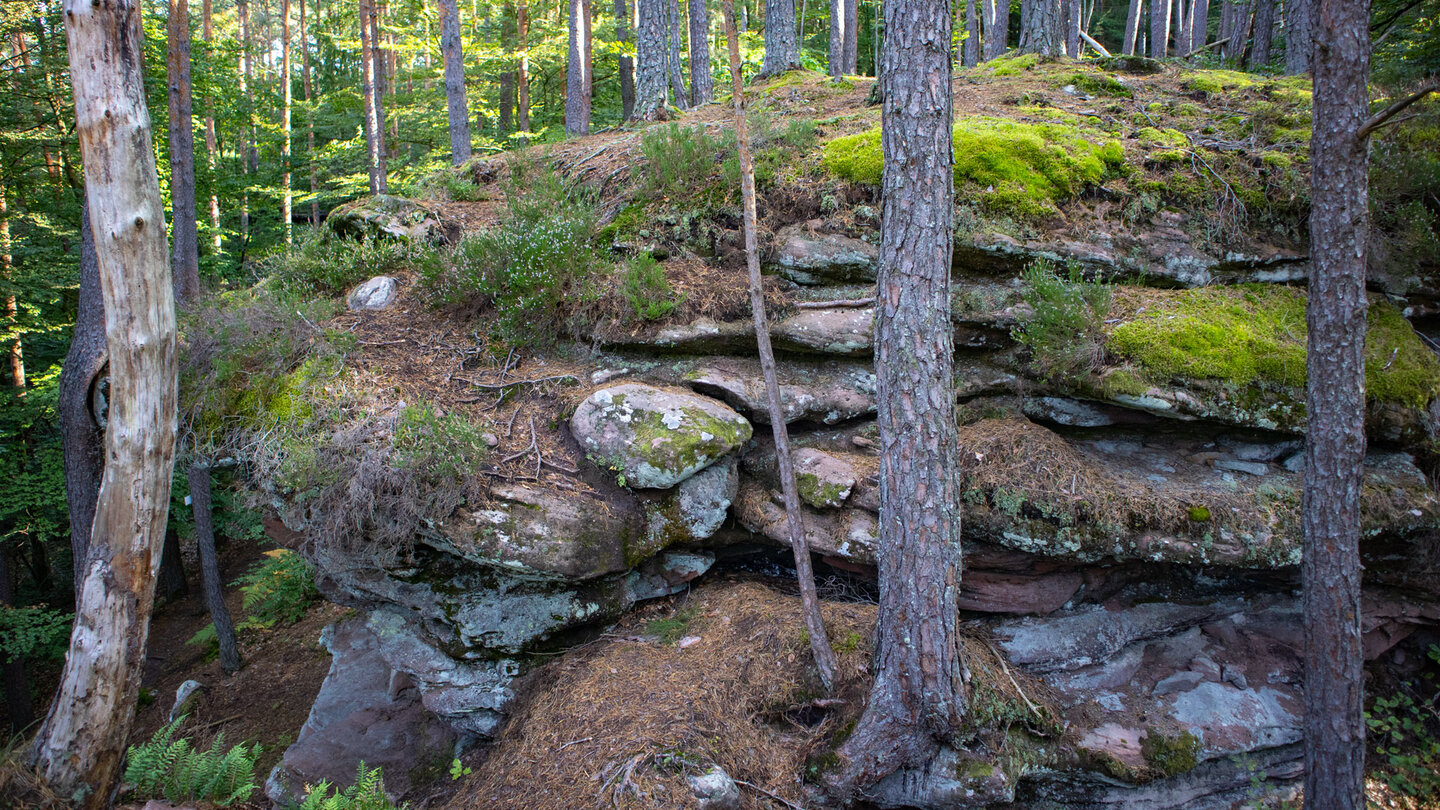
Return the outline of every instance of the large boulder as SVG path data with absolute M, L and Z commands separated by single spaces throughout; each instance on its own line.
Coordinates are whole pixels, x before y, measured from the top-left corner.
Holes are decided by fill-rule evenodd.
M 572 434 L 591 460 L 618 473 L 622 485 L 636 488 L 669 489 L 739 447 L 752 436 L 751 423 L 727 406 L 710 398 L 630 382 L 595 390 L 579 404 L 570 421 Z
M 331 211 L 326 218 L 326 225 L 337 235 L 355 238 L 378 237 L 427 240 L 437 238 L 442 231 L 437 212 L 413 200 L 383 194 L 370 197 L 363 197 L 341 205 Z
M 809 285 L 838 282 L 875 281 L 879 252 L 877 247 L 867 242 L 840 234 L 824 232 L 815 229 L 819 222 L 793 225 L 781 229 L 776 235 L 777 246 L 773 256 L 772 265 L 779 274 L 797 283 Z

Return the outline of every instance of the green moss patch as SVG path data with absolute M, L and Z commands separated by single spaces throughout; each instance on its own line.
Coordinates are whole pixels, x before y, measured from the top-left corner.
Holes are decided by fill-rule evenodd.
M 1274 286 L 1250 285 L 1236 287 L 1195 289 L 1169 293 L 1155 293 L 1134 318 L 1113 328 L 1106 346 L 1116 356 L 1135 362 L 1149 377 L 1169 379 L 1211 379 L 1238 386 L 1266 383 L 1300 389 L 1305 385 L 1306 295 L 1301 289 Z M 1370 306 L 1366 355 L 1366 384 L 1370 400 L 1423 408 L 1440 390 L 1440 363 L 1394 306 L 1377 301 Z
M 1229 90 L 1247 89 L 1256 83 L 1256 76 L 1242 72 L 1227 70 L 1198 70 L 1193 72 L 1181 83 L 1184 89 L 1213 95 Z
M 957 123 L 953 132 L 957 197 L 974 199 L 992 213 L 1031 218 L 1054 214 L 1056 203 L 1075 196 L 1086 187 L 1099 183 L 1109 172 L 1124 164 L 1124 154 L 1119 142 L 1084 127 L 1059 123 L 1024 123 L 977 116 Z M 884 166 L 879 128 L 832 140 L 824 146 L 823 166 L 833 174 L 850 181 L 879 184 Z

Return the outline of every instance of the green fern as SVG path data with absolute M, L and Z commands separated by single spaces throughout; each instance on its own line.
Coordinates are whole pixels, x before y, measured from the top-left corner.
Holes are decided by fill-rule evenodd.
M 260 745 L 240 745 L 225 749 L 223 733 L 218 735 L 208 750 L 195 749 L 188 738 L 175 738 L 180 726 L 186 718 L 182 716 L 156 732 L 147 743 L 129 748 L 125 781 L 134 786 L 135 795 L 140 798 L 162 798 L 170 802 L 205 801 L 222 806 L 228 806 L 248 798 L 255 789 L 255 764 L 261 752 Z
M 331 793 L 332 785 L 327 780 L 309 788 L 309 793 L 296 810 L 405 810 L 409 805 L 395 806 L 384 793 L 382 770 L 378 767 L 368 770 L 363 761 L 359 765 L 354 783 L 348 788 Z

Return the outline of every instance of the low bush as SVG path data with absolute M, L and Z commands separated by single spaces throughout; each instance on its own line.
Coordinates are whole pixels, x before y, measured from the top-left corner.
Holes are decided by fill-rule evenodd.
M 156 732 L 148 742 L 128 748 L 128 760 L 124 778 L 133 788 L 137 798 L 163 799 L 170 802 L 209 802 L 223 807 L 247 800 L 256 788 L 255 764 L 261 752 L 260 746 L 243 744 L 225 749 L 223 733 L 218 734 L 209 748 L 199 749 L 187 738 L 176 739 L 176 733 L 186 718 L 182 716 Z
M 665 275 L 663 264 L 654 259 L 649 253 L 641 253 L 623 264 L 620 275 L 620 290 L 637 319 L 644 321 L 658 321 L 670 315 L 683 300 L 683 295 L 677 296 Z
M 715 130 L 703 125 L 688 126 L 674 124 L 652 128 L 641 138 L 641 150 L 645 160 L 638 171 L 648 193 L 653 196 L 677 198 L 688 198 L 713 184 L 711 178 L 716 166 L 735 153 L 735 140 L 733 130 Z
M 1050 262 L 1042 260 L 1033 263 L 1024 271 L 1025 299 L 1034 312 L 1015 331 L 1015 338 L 1031 350 L 1034 365 L 1047 380 L 1054 382 L 1069 376 L 1086 374 L 1094 370 L 1103 359 L 1104 323 L 1111 301 L 1111 290 L 1107 285 L 1085 281 L 1078 267 L 1072 264 L 1066 277 L 1061 277 Z
M 325 229 L 306 228 L 296 231 L 294 243 L 288 248 L 281 248 L 260 261 L 260 275 L 274 278 L 286 289 L 306 293 L 337 293 L 346 291 L 368 278 L 408 271 L 424 273 L 441 261 L 437 249 L 425 241 L 367 237 L 359 240 L 337 237 Z
M 408 805 L 398 807 L 390 801 L 384 792 L 382 772 L 380 768 L 367 769 L 363 761 L 359 764 L 356 778 L 350 787 L 343 789 L 334 788 L 327 780 L 311 787 L 305 798 L 294 810 L 401 810 Z
M 1366 719 L 1374 749 L 1380 758 L 1379 767 L 1372 770 L 1372 776 L 1385 784 L 1395 795 L 1412 799 L 1417 807 L 1434 807 L 1440 800 L 1440 717 L 1436 713 L 1440 698 L 1440 645 L 1430 645 L 1427 654 L 1427 670 L 1422 672 L 1419 680 L 1405 683 L 1392 695 L 1376 697 Z

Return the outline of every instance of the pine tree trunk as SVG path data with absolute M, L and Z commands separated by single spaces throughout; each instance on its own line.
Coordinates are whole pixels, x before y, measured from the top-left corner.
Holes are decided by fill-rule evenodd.
M 1190 5 L 1184 0 L 1176 0 L 1172 12 L 1174 35 L 1174 56 L 1181 57 L 1188 55 L 1188 51 L 1190 16 Z
M 219 650 L 219 660 L 224 672 L 233 673 L 239 670 L 241 664 L 233 622 L 225 602 L 215 542 L 210 468 L 200 463 L 191 463 L 187 469 L 187 482 L 191 499 L 198 553 L 202 570 L 202 585 L 208 610 L 216 631 Z
M 111 381 L 104 470 L 86 566 L 76 574 L 84 584 L 58 693 L 30 751 L 30 760 L 53 790 L 87 808 L 105 807 L 118 780 L 143 668 L 160 546 L 167 519 L 177 423 L 177 359 L 175 309 L 166 248 L 165 223 L 145 95 L 140 7 L 132 0 L 66 0 L 65 12 L 79 143 L 87 180 L 86 190 L 100 271 Z
M 102 415 L 92 412 L 92 395 L 108 360 L 98 263 L 87 205 L 82 199 L 81 242 L 77 317 L 72 332 L 72 340 L 60 374 L 57 407 L 62 438 L 67 508 L 69 514 L 73 572 L 85 572 L 88 547 L 104 464 L 104 432 L 97 420 Z M 80 602 L 82 579 L 77 575 L 73 581 L 76 605 Z
M 447 104 L 452 165 L 459 166 L 467 162 L 472 154 L 469 112 L 466 91 L 465 66 L 457 0 L 439 0 L 441 23 L 441 46 L 444 62 L 444 76 Z
M 1186 55 L 1193 53 L 1208 44 L 1208 20 L 1209 0 L 1191 0 L 1191 22 L 1189 28 L 1189 40 Z
M 12 734 L 19 735 L 27 731 L 34 721 L 35 717 L 25 659 L 19 656 L 11 656 L 0 652 L 0 678 L 5 692 L 7 716 Z M 15 576 L 13 562 L 13 542 L 0 540 L 0 607 L 15 607 Z
M 309 173 L 310 209 L 310 227 L 318 227 L 320 220 L 318 198 L 318 173 L 315 157 L 315 146 L 313 89 L 307 32 L 305 0 L 299 0 L 299 17 L 302 60 L 302 81 L 304 97 L 306 103 L 307 149 L 307 161 Z
M 1149 54 L 1151 58 L 1160 59 L 1167 57 L 1170 22 L 1171 0 L 1150 0 L 1150 17 Z
M 761 76 L 766 77 L 774 76 L 800 66 L 799 47 L 796 31 L 796 21 L 795 10 L 792 0 L 765 0 L 765 24 L 763 36 L 764 48 Z
M 638 18 L 636 35 L 637 55 L 636 107 L 635 114 L 638 119 L 654 120 L 662 111 L 666 102 L 667 85 L 666 62 L 666 0 L 638 0 Z
M 515 69 L 502 71 L 499 78 L 499 100 L 498 125 L 502 134 L 507 135 L 514 131 L 513 113 L 515 104 Z M 516 21 L 517 17 L 515 7 L 509 2 L 502 7 L 501 31 L 501 43 L 507 62 L 512 53 L 516 53 Z
M 1228 41 L 1224 47 L 1223 54 L 1225 58 L 1239 64 L 1243 61 L 1246 47 L 1249 39 L 1252 22 L 1252 4 L 1248 2 L 1233 3 L 1228 0 L 1222 0 L 1224 7 L 1230 11 L 1230 20 L 1226 35 Z
M 839 0 L 845 5 L 845 57 L 843 71 L 845 75 L 858 75 L 858 15 L 859 11 L 858 0 Z
M 1066 16 L 1066 37 L 1065 41 L 1066 49 L 1066 54 L 1072 58 L 1078 58 L 1080 54 L 1080 39 L 1082 6 L 1082 0 L 1064 0 L 1064 9 Z
M 584 135 L 590 132 L 592 83 L 591 66 L 591 0 L 569 0 L 569 45 L 566 93 L 565 124 L 566 132 L 571 135 Z
M 1007 48 L 1010 11 L 1010 3 L 1006 0 L 982 0 L 985 8 L 985 30 L 984 35 L 985 57 L 987 61 L 1003 56 Z
M 899 770 L 925 767 L 939 750 L 962 731 L 966 706 L 957 604 L 961 571 L 960 479 L 953 382 L 953 331 L 950 321 L 950 279 L 953 231 L 952 118 L 949 4 L 941 0 L 884 0 L 885 38 L 882 63 L 882 221 L 875 333 L 879 442 L 881 451 L 878 649 L 872 667 L 875 677 L 866 708 L 855 730 L 839 751 L 843 764 L 835 786 L 846 797 Z
M 830 5 L 828 64 L 830 77 L 838 78 L 844 75 L 846 52 L 845 34 L 846 30 L 846 11 L 845 0 L 831 0 Z
M 281 0 L 281 40 L 282 62 L 281 72 L 282 96 L 282 131 L 281 136 L 282 188 L 282 211 L 281 215 L 285 244 L 293 244 L 292 137 L 292 115 L 293 99 L 291 58 L 290 0 Z
M 187 0 L 169 0 L 167 36 L 167 77 L 169 112 L 169 138 L 170 188 L 172 207 L 172 250 L 171 263 L 177 303 L 183 306 L 192 303 L 199 296 L 198 248 L 190 64 L 190 36 Z
M 1065 54 L 1065 43 L 1067 18 L 1062 7 L 1062 0 L 1033 0 L 1028 4 L 1029 14 L 1022 16 L 1022 26 L 1020 50 L 1024 53 L 1035 53 L 1047 56 L 1061 56 Z
M 709 31 L 710 25 L 706 0 L 688 0 L 688 27 L 690 95 L 691 106 L 695 107 L 710 103 L 714 97 L 709 48 Z
M 258 169 L 258 153 L 255 148 L 256 130 L 254 112 L 253 77 L 253 63 L 251 51 L 251 35 L 249 17 L 249 8 L 247 0 L 236 0 L 236 5 L 241 43 L 241 69 L 239 77 L 241 95 L 244 97 L 245 115 L 246 122 L 242 139 L 242 175 L 245 179 L 244 185 L 248 190 L 248 176 Z M 242 192 L 240 218 L 241 245 L 249 241 L 249 196 L 247 190 Z
M 17 296 L 10 294 L 4 298 L 5 316 L 16 331 L 16 335 L 7 352 L 9 379 L 10 384 L 23 394 L 27 386 L 22 341 L 19 332 L 19 312 Z M 9 280 L 13 265 L 8 206 L 8 195 L 3 183 L 0 183 L 0 279 Z
M 1285 0 L 1284 15 L 1285 53 L 1285 73 L 1292 75 L 1302 74 L 1310 70 L 1310 58 L 1312 46 L 1312 14 L 1311 3 L 1315 0 Z
M 683 63 L 681 58 L 682 50 L 681 32 L 684 26 L 680 13 L 679 0 L 667 0 L 667 35 L 668 47 L 666 60 L 671 94 L 676 106 L 682 109 L 688 108 L 688 95 L 685 84 Z
M 221 228 L 221 215 L 216 183 L 217 179 L 216 174 L 219 150 L 214 111 L 214 97 L 207 96 L 205 100 L 205 138 L 208 170 L 210 179 L 211 191 L 209 202 L 210 224 L 212 231 L 212 252 L 219 255 L 223 247 L 223 238 Z M 202 39 L 207 43 L 213 42 L 213 17 L 212 0 L 202 0 Z
M 749 283 L 749 293 L 758 351 L 767 393 L 767 400 L 787 518 L 788 537 L 794 558 L 804 617 L 818 676 L 827 694 L 833 688 L 837 666 L 827 635 L 815 586 L 810 550 L 807 543 L 792 457 L 766 314 L 757 240 L 756 188 L 746 118 L 738 39 L 734 23 L 733 0 L 725 0 L 722 6 L 725 22 L 742 189 L 744 237 Z
M 1318 0 L 1307 23 L 1314 26 L 1314 126 L 1311 148 L 1310 248 L 1313 259 L 1307 310 L 1307 432 L 1303 500 L 1303 558 L 1305 782 L 1307 805 L 1326 810 L 1357 810 L 1364 807 L 1365 724 L 1361 617 L 1360 502 L 1366 444 L 1365 427 L 1366 241 L 1368 229 L 1368 140 L 1360 133 L 1369 115 L 1370 0 Z
M 1277 0 L 1255 0 L 1255 9 L 1252 35 L 1253 45 L 1247 63 L 1248 69 L 1255 70 L 1264 66 L 1270 61 L 1272 42 L 1274 34 L 1275 12 Z
M 981 37 L 981 29 L 976 0 L 964 0 L 964 25 L 965 37 L 962 49 L 962 64 L 967 67 L 972 67 L 978 64 L 980 51 L 982 46 Z
M 373 0 L 359 0 L 362 88 L 364 103 L 364 125 L 367 149 L 367 169 L 369 174 L 371 194 L 388 193 L 385 163 L 383 113 L 380 106 L 377 70 L 380 59 L 376 52 L 376 14 Z
M 526 0 L 520 0 L 517 10 L 517 29 L 519 56 L 516 75 L 517 109 L 517 124 L 519 131 L 530 132 L 530 112 L 531 100 L 530 96 L 528 39 L 529 35 L 529 10 Z
M 616 21 L 616 39 L 622 50 L 617 60 L 619 73 L 622 108 L 622 120 L 628 121 L 635 117 L 636 96 L 635 61 L 626 51 L 625 46 L 630 43 L 630 29 L 633 4 L 632 0 L 614 0 L 614 10 Z
M 1123 53 L 1133 56 L 1136 52 L 1136 45 L 1139 34 L 1140 21 L 1144 0 L 1130 0 L 1123 43 Z

